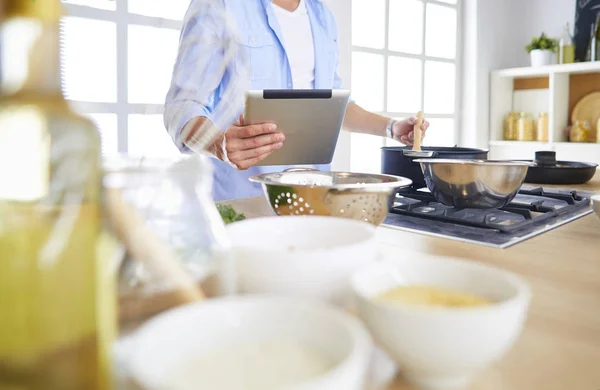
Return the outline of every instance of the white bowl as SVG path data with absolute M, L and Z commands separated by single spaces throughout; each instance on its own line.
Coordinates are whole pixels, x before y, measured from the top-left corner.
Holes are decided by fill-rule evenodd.
M 437 390 L 462 389 L 468 386 L 477 372 L 503 356 L 518 338 L 527 315 L 531 294 L 527 283 L 518 276 L 498 269 L 467 261 L 435 257 L 411 257 L 386 260 L 358 271 L 352 279 L 353 288 L 357 296 L 360 314 L 377 342 L 398 364 L 401 372 L 408 381 L 421 388 Z M 488 298 L 496 302 L 490 306 L 466 308 L 451 308 L 388 304 L 373 301 L 373 297 L 400 285 L 425 285 L 462 291 Z
M 592 197 L 592 201 L 593 209 L 597 217 L 600 218 L 600 195 L 595 195 L 593 196 Z
M 311 216 L 283 216 L 251 219 L 231 224 L 227 229 L 234 247 L 239 292 L 254 294 L 273 294 L 315 298 L 343 306 L 352 295 L 349 281 L 354 271 L 376 260 L 377 254 L 377 245 L 375 239 L 375 227 L 365 222 L 342 218 Z
M 245 343 L 279 340 L 292 340 L 312 346 L 334 361 L 336 365 L 322 375 L 284 389 L 289 390 L 329 390 L 334 389 L 363 390 L 373 347 L 370 335 L 358 320 L 338 309 L 332 308 L 318 302 L 288 298 L 266 297 L 233 297 L 216 299 L 197 304 L 190 305 L 164 313 L 138 331 L 132 342 L 129 369 L 135 381 L 148 390 L 158 390 L 173 388 L 171 379 L 174 371 L 185 365 L 193 364 L 194 360 L 215 350 Z M 191 377 L 177 379 L 193 385 Z

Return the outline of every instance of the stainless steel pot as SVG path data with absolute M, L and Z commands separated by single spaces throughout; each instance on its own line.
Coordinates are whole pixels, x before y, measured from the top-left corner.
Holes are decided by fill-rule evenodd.
M 416 189 L 422 188 L 426 186 L 422 171 L 420 165 L 414 160 L 424 158 L 447 159 L 486 160 L 488 157 L 488 150 L 457 147 L 423 147 L 421 153 L 426 153 L 426 156 L 415 157 L 410 147 L 382 147 L 381 173 L 405 177 L 413 181 L 412 187 Z
M 324 172 L 315 170 L 299 169 L 294 169 L 279 173 L 270 173 L 251 177 L 250 181 L 260 183 L 273 210 L 278 215 L 317 215 L 341 217 L 362 220 L 375 225 L 381 224 L 386 218 L 392 197 L 396 194 L 397 190 L 411 185 L 411 181 L 406 178 L 388 175 L 339 172 Z
M 524 162 L 468 160 L 434 159 L 420 159 L 414 161 L 420 164 L 424 175 L 426 184 L 433 196 L 442 204 L 460 209 L 469 208 L 500 208 L 506 206 L 513 200 L 524 181 L 531 163 Z

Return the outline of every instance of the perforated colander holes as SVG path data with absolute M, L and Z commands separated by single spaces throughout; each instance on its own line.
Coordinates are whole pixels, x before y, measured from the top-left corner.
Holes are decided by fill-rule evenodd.
M 280 214 L 279 208 L 287 206 L 291 210 L 297 209 L 294 212 L 295 215 L 303 215 L 307 212 L 310 214 L 314 214 L 314 210 L 313 210 L 308 202 L 305 203 L 304 199 L 296 194 L 287 192 L 288 193 L 282 193 L 277 196 L 275 200 L 274 208 L 276 209 L 277 214 Z

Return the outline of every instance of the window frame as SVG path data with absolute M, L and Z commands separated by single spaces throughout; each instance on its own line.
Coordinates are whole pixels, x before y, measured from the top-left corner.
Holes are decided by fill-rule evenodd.
M 117 153 L 128 153 L 129 115 L 134 114 L 141 114 L 148 115 L 157 114 L 162 115 L 164 111 L 164 104 L 128 103 L 128 45 L 129 41 L 128 26 L 137 25 L 181 31 L 183 20 L 178 20 L 134 14 L 128 11 L 128 0 L 115 0 L 116 10 L 108 10 L 77 4 L 62 3 L 66 10 L 66 16 L 78 17 L 86 19 L 112 22 L 116 24 L 116 63 L 117 78 L 116 82 L 117 94 L 116 103 L 102 102 L 92 102 L 73 100 L 68 101 L 82 114 L 117 114 Z
M 424 107 L 425 99 L 425 65 L 427 60 L 454 64 L 456 68 L 455 75 L 455 105 L 453 114 L 430 114 L 425 112 L 426 119 L 454 119 L 454 144 L 458 145 L 461 135 L 460 129 L 461 121 L 461 112 L 462 82 L 463 30 L 462 25 L 464 0 L 456 0 L 456 5 L 436 0 L 421 0 L 424 5 L 423 9 L 422 50 L 422 54 L 414 54 L 391 50 L 389 48 L 390 18 L 390 2 L 403 0 L 385 0 L 384 49 L 377 49 L 351 44 L 351 53 L 359 52 L 380 55 L 384 56 L 383 81 L 383 98 L 384 110 L 377 113 L 392 118 L 403 118 L 413 116 L 417 113 L 401 112 L 388 112 L 388 73 L 389 57 L 395 57 L 417 59 L 421 61 L 421 70 L 422 74 L 421 83 L 421 96 L 420 107 Z M 434 4 L 456 10 L 457 17 L 456 46 L 456 57 L 451 59 L 425 55 L 426 38 L 427 4 Z M 396 146 L 401 144 L 396 141 L 382 137 L 381 146 Z

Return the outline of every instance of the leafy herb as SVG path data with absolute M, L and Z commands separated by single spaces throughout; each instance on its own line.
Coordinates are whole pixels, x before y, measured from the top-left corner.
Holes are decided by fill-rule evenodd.
M 549 50 L 555 52 L 558 47 L 558 41 L 554 39 L 550 38 L 543 32 L 540 37 L 534 37 L 531 42 L 527 45 L 525 49 L 529 53 L 534 50 Z
M 241 221 L 247 219 L 243 213 L 237 213 L 233 207 L 228 205 L 217 204 L 216 206 L 225 224 L 229 224 L 235 222 Z

